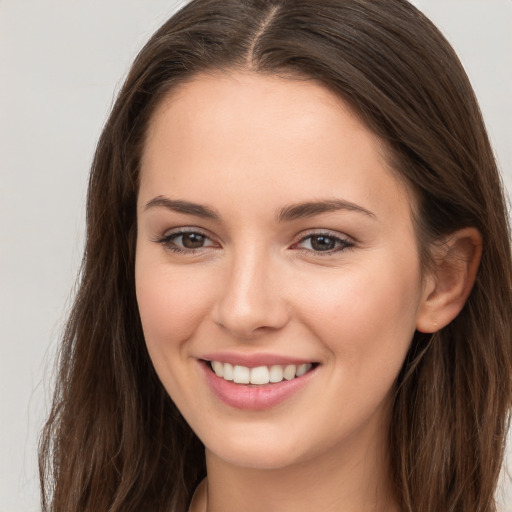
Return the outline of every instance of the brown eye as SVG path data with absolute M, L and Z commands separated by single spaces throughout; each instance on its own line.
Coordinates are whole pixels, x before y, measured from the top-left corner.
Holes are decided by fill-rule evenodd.
M 181 244 L 184 248 L 189 249 L 195 249 L 203 247 L 205 243 L 205 236 L 199 233 L 195 233 L 191 232 L 192 233 L 185 233 L 176 238 L 181 238 Z
M 349 239 L 347 239 L 327 233 L 319 233 L 317 234 L 310 234 L 301 239 L 300 242 L 295 245 L 294 248 L 304 250 L 310 253 L 314 253 L 321 254 L 319 253 L 331 254 L 354 247 L 354 242 Z
M 163 245 L 167 249 L 179 253 L 193 253 L 197 250 L 208 249 L 218 247 L 218 244 L 212 240 L 209 236 L 198 231 L 180 231 L 164 236 L 163 238 L 155 240 L 157 242 Z
M 310 239 L 310 243 L 313 250 L 318 251 L 328 251 L 334 249 L 336 246 L 336 242 L 337 240 L 333 237 L 322 235 L 312 236 Z

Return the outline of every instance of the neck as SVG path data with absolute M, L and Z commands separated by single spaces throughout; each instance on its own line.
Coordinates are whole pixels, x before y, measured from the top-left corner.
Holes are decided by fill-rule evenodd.
M 203 503 L 199 510 L 210 512 L 258 512 L 262 510 L 278 510 L 282 512 L 298 512 L 315 510 L 343 512 L 398 512 L 391 488 L 389 476 L 389 459 L 387 451 L 382 448 L 387 445 L 383 439 L 374 439 L 369 445 L 365 439 L 362 446 L 357 440 L 349 439 L 343 442 L 343 446 L 339 446 L 309 460 L 301 461 L 282 468 L 266 469 L 239 467 L 226 462 L 207 450 L 206 455 L 208 478 L 208 483 L 205 489 Z

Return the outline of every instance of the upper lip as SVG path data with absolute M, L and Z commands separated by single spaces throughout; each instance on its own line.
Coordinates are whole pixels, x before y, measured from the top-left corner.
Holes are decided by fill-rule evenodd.
M 284 365 L 299 365 L 309 363 L 313 363 L 314 361 L 310 359 L 305 359 L 286 355 L 262 353 L 220 352 L 203 354 L 199 359 L 207 361 L 217 361 L 223 363 L 229 363 L 233 365 L 238 365 L 251 368 L 261 366 Z

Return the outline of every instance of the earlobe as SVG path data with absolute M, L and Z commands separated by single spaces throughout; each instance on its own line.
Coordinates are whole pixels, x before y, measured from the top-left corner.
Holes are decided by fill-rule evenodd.
M 426 278 L 423 292 L 423 296 L 417 315 L 417 330 L 426 333 L 433 333 L 450 323 L 461 311 L 470 293 L 474 283 L 480 262 L 482 250 L 482 238 L 480 233 L 476 228 L 468 227 L 455 232 L 445 237 L 436 244 L 432 251 L 434 267 Z

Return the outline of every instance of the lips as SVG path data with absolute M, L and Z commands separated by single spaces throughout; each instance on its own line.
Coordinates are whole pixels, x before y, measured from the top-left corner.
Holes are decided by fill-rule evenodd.
M 210 388 L 216 397 L 229 406 L 239 409 L 259 411 L 274 407 L 291 398 L 303 388 L 313 377 L 317 372 L 318 365 L 317 363 L 278 357 L 263 357 L 243 355 L 234 356 L 224 355 L 199 360 L 202 371 Z

